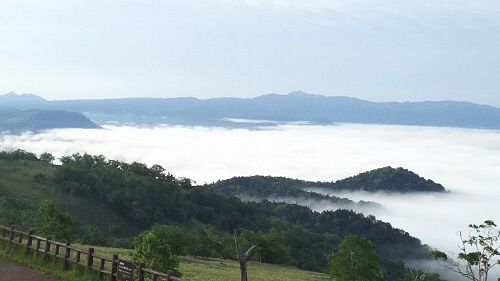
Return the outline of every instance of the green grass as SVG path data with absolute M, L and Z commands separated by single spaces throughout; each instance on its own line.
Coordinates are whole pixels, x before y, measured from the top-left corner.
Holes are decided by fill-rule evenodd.
M 33 253 L 32 250 L 28 255 L 23 248 L 7 244 L 1 240 L 0 245 L 0 259 L 14 262 L 23 266 L 34 270 L 44 275 L 47 275 L 63 281 L 93 281 L 98 280 L 97 274 L 86 270 L 87 269 L 73 267 L 67 271 L 63 271 L 63 263 L 52 258 L 48 261 L 44 261 L 41 254 Z
M 206 258 L 180 257 L 180 264 L 179 271 L 183 274 L 182 278 L 187 281 L 239 281 L 239 266 L 238 262 L 231 260 L 223 260 L 221 265 L 221 259 Z M 301 270 L 293 267 L 260 263 L 256 262 L 249 262 L 248 270 L 250 281 L 315 281 L 328 280 L 327 275 L 320 273 Z M 95 247 L 95 252 L 102 255 L 111 256 L 116 253 L 121 257 L 126 258 L 130 258 L 130 250 L 118 248 Z M 81 245 L 81 249 L 89 247 Z
M 43 261 L 42 255 L 32 253 L 27 255 L 24 249 L 16 246 L 7 245 L 6 243 L 0 241 L 0 258 L 6 260 L 12 261 L 39 272 L 64 281 L 91 281 L 98 280 L 97 275 L 84 269 L 74 268 L 68 271 L 63 271 L 63 266 L 61 261 Z M 239 266 L 238 262 L 231 260 L 224 260 L 209 258 L 180 257 L 180 270 L 183 274 L 182 279 L 186 281 L 239 281 Z M 329 279 L 325 274 L 306 271 L 291 267 L 253 262 L 249 262 L 248 272 L 250 281 L 324 281 Z M 123 258 L 130 258 L 130 250 L 126 249 L 117 248 L 95 247 L 96 253 L 107 256 L 111 256 L 117 254 Z M 79 245 L 74 245 L 84 250 L 87 246 Z

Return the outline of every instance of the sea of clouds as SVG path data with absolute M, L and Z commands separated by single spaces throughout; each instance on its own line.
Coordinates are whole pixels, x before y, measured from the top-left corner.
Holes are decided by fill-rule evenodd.
M 105 155 L 110 158 L 125 161 L 138 161 L 150 164 L 160 164 L 177 177 L 188 177 L 201 184 L 235 176 L 258 175 L 284 176 L 308 180 L 333 181 L 383 166 L 404 167 L 444 185 L 451 192 L 443 194 L 419 194 L 411 195 L 357 192 L 346 194 L 335 194 L 355 200 L 365 200 L 380 203 L 385 206 L 385 211 L 376 213 L 377 217 L 405 230 L 430 245 L 453 252 L 457 249 L 457 231 L 464 230 L 469 223 L 479 223 L 486 219 L 492 219 L 500 223 L 500 131 L 488 130 L 400 126 L 342 124 L 334 126 L 284 125 L 272 130 L 259 130 L 166 126 L 150 128 L 107 126 L 103 129 L 89 130 L 74 129 L 52 130 L 38 134 L 0 135 L 0 150 L 22 148 L 36 153 L 49 152 L 59 156 L 80 152 Z M 328 205 L 322 205 L 315 208 L 330 209 Z

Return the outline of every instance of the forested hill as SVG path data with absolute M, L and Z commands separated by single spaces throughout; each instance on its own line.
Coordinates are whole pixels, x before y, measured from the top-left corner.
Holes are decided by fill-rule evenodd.
M 28 131 L 33 131 L 35 132 L 48 129 L 71 128 L 81 128 L 85 129 L 92 128 L 99 128 L 97 125 L 81 113 L 77 112 L 71 112 L 63 110 L 57 110 L 44 108 L 48 101 L 42 98 L 32 94 L 27 94 L 19 95 L 12 92 L 5 95 L 0 95 L 0 132 L 18 133 Z
M 358 175 L 334 182 L 314 182 L 282 177 L 261 176 L 241 177 L 236 177 L 226 180 L 218 181 L 209 186 L 216 191 L 233 195 L 256 196 L 260 194 L 261 197 L 276 196 L 286 196 L 290 195 L 299 196 L 303 196 L 308 195 L 303 190 L 318 188 L 335 191 L 354 191 L 383 192 L 398 192 L 402 193 L 419 192 L 444 192 L 445 188 L 440 184 L 436 183 L 432 180 L 426 179 L 404 168 L 399 168 L 386 167 L 362 173 Z
M 90 237 L 101 244 L 115 246 L 127 245 L 138 232 L 157 224 L 167 224 L 181 227 L 192 236 L 187 251 L 190 255 L 219 257 L 220 253 L 218 241 L 232 241 L 230 232 L 237 228 L 242 228 L 245 245 L 257 242 L 267 243 L 268 247 L 261 247 L 260 257 L 264 262 L 296 265 L 304 269 L 321 270 L 327 266 L 329 254 L 347 234 L 353 234 L 371 239 L 383 261 L 426 258 L 429 249 L 405 231 L 394 228 L 389 224 L 348 210 L 329 211 L 321 213 L 313 212 L 309 208 L 291 204 L 265 202 L 259 203 L 246 203 L 235 197 L 220 195 L 205 187 L 192 186 L 188 179 L 179 179 L 168 173 L 159 165 L 149 167 L 140 163 L 124 163 L 105 159 L 104 157 L 78 154 L 61 158 L 62 165 L 52 165 L 49 156 L 38 157 L 30 153 L 19 151 L 0 154 L 0 224 L 14 224 L 26 229 L 32 228 L 33 214 L 41 200 L 50 199 L 59 207 L 69 212 L 78 226 L 77 239 L 84 241 Z M 405 270 L 401 266 L 391 263 L 385 270 Z M 232 249 L 228 248 L 228 255 L 232 255 Z
M 41 110 L 37 109 L 27 110 L 22 110 L 4 109 L 0 108 L 0 132 L 4 132 L 17 133 L 27 131 L 33 131 L 35 132 L 48 129 L 71 128 L 80 128 L 84 129 L 95 128 L 100 128 L 98 126 L 82 114 L 75 112 L 70 112 L 58 110 Z
M 360 190 L 372 192 L 384 191 L 389 192 L 400 192 L 404 193 L 409 192 L 443 192 L 447 190 L 442 185 L 431 180 L 421 177 L 413 172 L 403 168 L 398 168 L 386 167 L 362 173 L 361 174 L 338 181 L 333 184 L 333 188 L 337 190 Z
M 228 195 L 235 196 L 245 201 L 251 201 L 260 202 L 266 200 L 276 202 L 287 202 L 309 207 L 313 210 L 322 210 L 327 203 L 332 208 L 352 209 L 358 211 L 375 210 L 383 207 L 376 203 L 364 201 L 356 202 L 346 198 L 322 194 L 316 192 L 303 190 L 302 188 L 307 185 L 303 181 L 280 177 L 251 176 L 253 177 L 235 177 L 227 180 L 219 181 L 207 187 L 218 193 Z

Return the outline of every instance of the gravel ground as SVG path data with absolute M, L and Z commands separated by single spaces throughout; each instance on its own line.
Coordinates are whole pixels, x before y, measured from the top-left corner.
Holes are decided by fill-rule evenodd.
M 48 277 L 30 269 L 25 268 L 14 263 L 4 261 L 0 259 L 0 281 L 60 281 L 50 277 Z

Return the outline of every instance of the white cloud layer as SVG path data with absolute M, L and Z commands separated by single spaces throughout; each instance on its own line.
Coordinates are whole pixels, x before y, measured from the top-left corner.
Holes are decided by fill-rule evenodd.
M 470 223 L 478 223 L 490 218 L 500 223 L 500 131 L 439 128 L 360 125 L 340 125 L 336 126 L 283 126 L 281 130 L 252 131 L 240 129 L 231 130 L 219 128 L 179 127 L 138 128 L 130 127 L 108 127 L 102 130 L 54 130 L 39 134 L 26 134 L 15 136 L 0 136 L 0 149 L 22 148 L 36 153 L 51 152 L 59 156 L 79 152 L 102 154 L 113 159 L 161 164 L 175 175 L 193 178 L 200 184 L 230 177 L 260 174 L 265 175 L 283 176 L 311 180 L 337 180 L 368 170 L 385 166 L 404 167 L 444 185 L 451 193 L 445 194 L 396 195 L 355 193 L 342 195 L 355 200 L 367 200 L 381 203 L 387 208 L 387 212 L 377 213 L 378 217 L 408 231 L 428 244 L 450 250 L 456 249 L 457 231 L 462 230 Z

